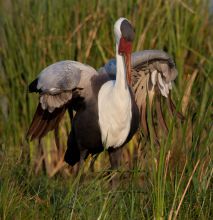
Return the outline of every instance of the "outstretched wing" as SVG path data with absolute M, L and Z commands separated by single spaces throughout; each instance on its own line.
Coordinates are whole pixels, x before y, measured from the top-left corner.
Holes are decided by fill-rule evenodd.
M 72 105 L 73 100 L 82 100 L 87 99 L 90 94 L 90 78 L 96 74 L 97 74 L 96 70 L 89 66 L 78 62 L 72 61 L 66 60 L 68 61 L 61 61 L 53 64 L 44 69 L 39 75 L 29 86 L 29 92 L 39 92 L 39 103 L 38 105 L 29 129 L 26 136 L 31 138 L 31 140 L 38 138 L 40 139 L 44 136 L 51 130 L 57 127 L 67 108 Z
M 159 50 L 143 50 L 145 51 L 136 52 L 132 54 L 132 88 L 135 95 L 135 99 L 140 112 L 142 130 L 143 129 L 143 134 L 148 135 L 149 133 L 147 119 L 147 104 L 149 99 L 149 106 L 153 117 L 154 108 L 156 109 L 157 117 L 159 124 L 167 135 L 168 129 L 162 112 L 161 103 L 162 95 L 166 98 L 169 110 L 173 115 L 175 114 L 181 119 L 185 118 L 178 112 L 176 112 L 175 106 L 171 99 L 170 90 L 172 90 L 172 84 L 176 77 L 178 73 L 173 60 L 166 52 Z M 116 63 L 114 59 L 112 59 L 103 67 L 99 69 L 99 72 L 106 72 L 110 74 L 116 74 Z M 153 124 L 155 137 L 156 142 L 158 142 L 157 135 Z

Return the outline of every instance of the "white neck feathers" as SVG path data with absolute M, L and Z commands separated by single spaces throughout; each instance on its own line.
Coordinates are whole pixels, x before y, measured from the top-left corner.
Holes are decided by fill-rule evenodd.
M 123 56 L 119 55 L 118 50 L 118 45 L 116 42 L 116 64 L 117 68 L 116 70 L 116 74 L 115 89 L 118 89 L 120 91 L 128 89 L 128 87 L 126 77 L 126 69 L 125 65 L 124 58 Z

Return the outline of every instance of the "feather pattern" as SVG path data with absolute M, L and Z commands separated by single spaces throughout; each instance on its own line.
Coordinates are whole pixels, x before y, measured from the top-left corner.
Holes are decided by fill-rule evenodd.
M 56 94 L 61 92 L 62 91 L 67 90 L 71 90 L 76 87 L 79 83 L 81 79 L 81 71 L 85 71 L 89 74 L 94 74 L 95 70 L 91 67 L 87 65 L 83 64 L 79 62 L 68 60 L 63 61 L 57 62 L 45 68 L 38 76 L 37 89 L 42 91 L 43 92 L 51 94 Z
M 47 110 L 43 110 L 40 103 L 38 105 L 32 121 L 28 131 L 27 133 L 27 137 L 30 137 L 31 140 L 37 138 L 41 139 L 44 136 L 50 131 L 57 127 L 59 123 L 65 112 L 66 108 L 65 106 L 61 108 L 57 108 L 53 113 L 51 113 Z
M 178 73 L 173 60 L 166 52 L 159 50 L 145 50 L 138 52 L 134 52 L 131 57 L 132 61 L 132 88 L 135 95 L 135 99 L 139 110 L 140 111 L 141 125 L 144 134 L 147 135 L 149 134 L 147 123 L 147 99 L 149 99 L 150 109 L 152 112 L 152 122 L 154 117 L 154 110 L 156 110 L 157 116 L 158 121 L 160 126 L 163 130 L 166 135 L 168 132 L 168 128 L 166 124 L 161 106 L 161 102 L 162 96 L 166 98 L 169 110 L 174 116 L 176 111 L 174 104 L 171 99 L 170 91 L 172 90 L 172 85 Z M 99 69 L 99 73 L 107 72 L 111 74 L 117 74 L 113 71 L 116 69 L 116 64 L 115 59 L 111 59 L 105 66 Z M 184 118 L 181 113 L 177 112 L 176 116 L 182 120 Z M 155 129 L 153 125 L 156 142 L 158 142 L 157 138 L 157 134 Z M 153 101 L 155 97 L 156 101 L 154 103 Z
M 68 61 L 61 61 L 53 64 L 44 69 L 39 75 L 29 86 L 29 92 L 39 92 L 39 103 L 33 119 L 31 124 L 27 133 L 27 137 L 31 137 L 31 140 L 38 138 L 40 139 L 44 136 L 50 131 L 57 128 L 59 123 L 65 112 L 68 107 L 72 105 L 72 100 L 81 98 L 81 100 L 85 99 L 89 99 L 91 95 L 91 85 L 88 83 L 93 76 L 98 73 L 91 67 L 87 65 L 78 62 L 72 61 L 66 60 Z M 83 89 L 79 87 L 79 85 L 84 88 L 87 92 L 83 91 Z

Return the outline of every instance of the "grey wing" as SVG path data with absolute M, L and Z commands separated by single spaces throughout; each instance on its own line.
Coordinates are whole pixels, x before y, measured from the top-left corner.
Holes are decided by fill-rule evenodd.
M 53 112 L 57 108 L 61 107 L 72 99 L 73 93 L 77 94 L 77 90 L 79 94 L 81 89 L 82 90 L 88 89 L 89 83 L 89 78 L 93 76 L 93 75 L 97 73 L 95 69 L 87 65 L 74 61 L 67 60 L 65 61 L 61 61 L 53 64 L 44 69 L 39 75 L 37 79 L 32 82 L 29 86 L 29 92 L 40 92 L 40 99 L 41 107 L 45 110 L 46 108 L 49 112 Z M 88 77 L 85 79 L 84 74 Z M 80 89 L 79 84 L 81 87 Z
M 147 80 L 148 85 L 149 85 L 148 89 L 153 89 L 151 88 L 157 86 L 162 96 L 167 97 L 168 97 L 169 93 L 169 90 L 173 89 L 172 88 L 172 83 L 175 79 L 176 78 L 178 73 L 173 60 L 166 52 L 158 50 L 146 50 L 141 52 L 137 52 L 132 55 L 133 79 L 133 87 L 136 87 L 137 82 L 138 84 L 138 79 L 140 79 L 144 78 L 144 73 L 148 79 Z
M 147 98 L 149 101 L 149 107 L 151 111 L 152 119 L 154 130 L 155 139 L 157 142 L 157 133 L 154 126 L 153 119 L 153 112 L 155 108 L 157 115 L 157 121 L 161 127 L 165 134 L 167 134 L 168 130 L 166 122 L 163 115 L 162 110 L 161 104 L 162 96 L 166 98 L 169 110 L 174 116 L 175 112 L 175 106 L 171 99 L 171 95 L 172 85 L 178 73 L 173 60 L 166 52 L 159 50 L 146 50 L 141 52 L 137 52 L 132 55 L 132 84 L 133 90 L 135 94 L 135 99 L 139 109 L 141 118 L 141 124 L 145 135 L 149 134 L 147 123 Z M 178 111 L 177 115 L 181 120 L 183 117 Z
M 31 140 L 35 138 L 41 138 L 46 135 L 48 131 L 52 130 L 57 127 L 66 110 L 71 102 L 79 98 L 84 99 L 90 94 L 91 87 L 90 78 L 97 73 L 95 69 L 87 65 L 74 61 L 65 60 L 67 61 L 61 61 L 53 64 L 44 69 L 39 75 L 29 86 L 29 92 L 39 92 L 39 103 L 28 131 L 27 133 L 27 137 L 31 137 Z

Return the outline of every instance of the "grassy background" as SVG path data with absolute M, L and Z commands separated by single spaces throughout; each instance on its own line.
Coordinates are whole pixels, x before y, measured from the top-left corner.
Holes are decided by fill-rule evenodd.
M 0 0 L 0 162 L 0 219 L 138 219 L 211 219 L 213 215 L 213 182 L 212 150 L 213 141 L 212 116 L 213 50 L 213 24 L 209 14 L 208 1 L 199 0 L 193 1 L 188 0 L 124 1 L 115 0 L 105 1 L 45 0 L 41 1 L 27 0 Z M 135 50 L 152 49 L 164 49 L 172 55 L 176 62 L 179 73 L 172 94 L 177 106 L 187 116 L 183 124 L 166 116 L 168 111 L 165 104 L 164 109 L 169 127 L 169 136 L 161 139 L 161 149 L 156 148 L 152 140 L 147 143 L 144 139 L 137 145 L 134 140 L 126 147 L 124 151 L 120 185 L 117 190 L 112 190 L 105 172 L 109 166 L 107 155 L 104 151 L 95 163 L 94 172 L 89 171 L 89 158 L 78 176 L 74 176 L 75 170 L 61 163 L 58 169 L 54 170 L 57 166 L 60 159 L 51 134 L 43 141 L 42 152 L 38 150 L 37 142 L 29 143 L 25 140 L 25 135 L 37 103 L 37 96 L 27 94 L 27 86 L 44 67 L 59 60 L 70 59 L 87 63 L 96 68 L 100 67 L 110 58 L 114 56 L 114 46 L 113 25 L 115 20 L 121 16 L 125 16 L 132 22 L 136 29 Z M 60 136 L 62 151 L 66 148 L 66 137 L 70 127 L 68 120 L 66 116 L 61 125 Z M 80 178 L 82 173 L 84 180 Z

